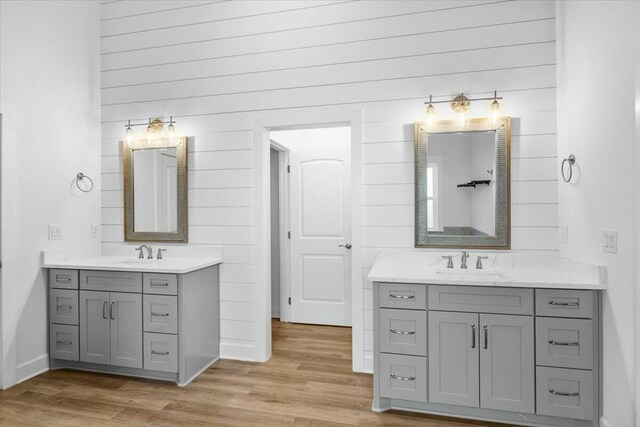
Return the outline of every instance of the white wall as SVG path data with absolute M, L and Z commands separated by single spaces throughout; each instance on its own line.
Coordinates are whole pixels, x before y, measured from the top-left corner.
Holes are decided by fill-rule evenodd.
M 281 286 L 280 257 L 280 195 L 279 176 L 280 172 L 279 165 L 279 152 L 272 148 L 270 151 L 270 171 L 271 215 L 271 297 L 272 317 L 280 318 L 280 290 Z
M 221 271 L 222 354 L 226 357 L 256 358 L 256 340 L 263 330 L 256 322 L 258 314 L 256 282 L 253 211 L 253 121 L 259 117 L 301 112 L 358 109 L 363 110 L 363 229 L 365 274 L 371 266 L 376 248 L 413 248 L 413 122 L 423 118 L 423 103 L 430 93 L 444 100 L 460 92 L 487 97 L 497 90 L 504 98 L 506 113 L 513 116 L 512 183 L 513 249 L 557 251 L 555 10 L 554 2 L 528 1 L 497 3 L 488 1 L 375 1 L 345 2 L 311 1 L 251 1 L 214 3 L 194 1 L 113 1 L 102 5 L 103 241 L 123 241 L 120 145 L 125 120 L 174 115 L 182 132 L 195 138 L 189 157 L 189 236 L 192 244 L 214 243 L 225 245 L 225 259 Z M 371 365 L 372 336 L 371 283 L 364 281 L 364 353 L 368 369 Z M 487 115 L 489 102 L 472 104 L 472 115 Z M 453 115 L 446 105 L 440 105 L 440 118 Z
M 635 331 L 637 282 L 637 229 L 638 225 L 637 192 L 637 148 L 635 107 L 640 100 L 636 95 L 634 68 L 634 54 L 639 36 L 637 22 L 640 15 L 640 6 L 634 2 L 593 1 L 589 2 L 558 2 L 558 149 L 560 158 L 575 154 L 578 172 L 573 184 L 559 183 L 560 223 L 568 225 L 568 244 L 561 246 L 562 253 L 577 259 L 607 266 L 609 283 L 604 299 L 604 373 L 603 377 L 604 417 L 611 427 L 637 426 L 634 405 L 636 369 Z M 605 254 L 601 247 L 601 234 L 604 229 L 618 230 L 618 254 Z
M 91 238 L 91 224 L 100 224 L 100 94 L 99 35 L 98 28 L 100 8 L 95 2 L 57 1 L 2 1 L 0 5 L 0 111 L 3 115 L 2 156 L 2 320 L 4 388 L 48 367 L 47 352 L 46 281 L 40 266 L 40 251 L 49 249 L 98 244 L 100 240 Z M 80 194 L 73 183 L 76 173 L 82 171 L 94 180 L 95 188 L 90 194 Z M 63 241 L 48 241 L 48 224 L 64 225 Z

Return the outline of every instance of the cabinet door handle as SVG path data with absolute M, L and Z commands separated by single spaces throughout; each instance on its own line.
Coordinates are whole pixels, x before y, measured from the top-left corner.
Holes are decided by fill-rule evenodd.
M 562 342 L 553 340 L 549 340 L 548 343 L 552 345 L 563 346 L 579 346 L 579 342 Z
M 163 313 L 151 312 L 151 316 L 166 317 L 170 315 L 170 313 Z
M 414 330 L 410 331 L 402 331 L 394 329 L 390 329 L 390 332 L 394 334 L 407 335 L 414 335 L 415 333 L 415 331 Z
M 414 376 L 404 377 L 406 376 L 398 376 L 394 374 L 389 375 L 392 379 L 404 381 L 414 381 L 416 377 Z
M 108 315 L 106 311 L 106 306 L 107 308 L 108 301 L 103 301 L 102 314 L 103 319 L 108 319 Z
M 116 310 L 116 302 L 111 302 L 110 309 L 110 318 L 113 320 L 115 320 L 117 315 Z
M 550 300 L 549 302 L 548 300 L 548 305 L 557 306 L 566 306 L 579 307 L 579 302 L 561 302 Z
M 472 343 L 471 348 L 474 349 L 476 348 L 476 325 L 474 324 L 471 325 L 472 335 Z
M 162 355 L 164 356 L 169 355 L 170 352 L 168 351 L 164 352 L 160 352 L 152 350 L 151 349 L 151 354 L 158 355 Z
M 57 341 L 56 343 L 60 345 L 72 345 L 72 342 L 70 341 Z
M 485 325 L 483 325 L 484 335 L 484 349 L 488 349 L 488 327 L 485 323 Z
M 74 307 L 70 306 L 59 305 L 58 304 L 57 309 L 64 310 L 70 310 Z
M 549 393 L 553 395 L 563 396 L 574 397 L 580 396 L 580 393 L 578 392 L 563 392 L 557 391 L 553 389 L 549 389 Z
M 390 298 L 395 299 L 400 299 L 405 300 L 409 299 L 413 299 L 416 297 L 413 295 L 404 295 L 390 294 Z

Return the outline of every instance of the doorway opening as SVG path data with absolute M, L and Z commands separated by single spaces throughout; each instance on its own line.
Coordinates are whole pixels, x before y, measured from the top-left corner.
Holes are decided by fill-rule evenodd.
M 342 124 L 313 127 L 271 129 L 269 135 L 270 144 L 271 242 L 271 289 L 272 315 L 284 322 L 352 327 L 352 265 L 351 164 L 351 126 Z

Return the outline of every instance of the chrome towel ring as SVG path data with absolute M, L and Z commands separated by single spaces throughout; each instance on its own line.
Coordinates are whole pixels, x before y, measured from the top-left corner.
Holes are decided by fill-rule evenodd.
M 561 166 L 561 172 L 563 179 L 567 183 L 571 181 L 573 174 L 573 166 L 575 163 L 576 159 L 574 154 L 570 154 L 568 158 L 563 159 Z M 565 174 L 565 163 L 568 163 L 568 178 Z
M 91 178 L 87 176 L 84 173 L 80 172 L 76 175 L 75 183 L 78 189 L 83 192 L 86 193 L 90 192 L 93 190 L 94 184 Z M 79 182 L 84 180 L 84 179 L 88 180 L 90 184 L 89 188 L 82 188 L 79 183 Z

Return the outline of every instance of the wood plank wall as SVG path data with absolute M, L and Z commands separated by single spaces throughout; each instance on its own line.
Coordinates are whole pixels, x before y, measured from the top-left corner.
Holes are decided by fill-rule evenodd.
M 195 138 L 189 149 L 189 235 L 192 244 L 224 244 L 225 258 L 221 273 L 222 351 L 226 357 L 253 358 L 258 327 L 255 317 L 254 260 L 252 118 L 266 115 L 355 108 L 363 110 L 363 228 L 365 274 L 378 248 L 409 249 L 413 247 L 413 121 L 423 119 L 423 102 L 430 93 L 444 100 L 460 92 L 486 97 L 497 89 L 504 98 L 505 112 L 513 118 L 512 177 L 513 250 L 558 250 L 557 192 L 555 7 L 553 1 L 316 1 L 110 1 L 102 3 L 102 192 L 103 242 L 123 242 L 121 151 L 119 145 L 125 120 L 174 115 L 182 132 Z M 364 280 L 364 289 L 364 359 L 369 369 L 372 345 L 371 284 Z M 489 104 L 474 103 L 472 115 L 485 115 Z M 447 105 L 440 105 L 440 118 L 450 116 Z

